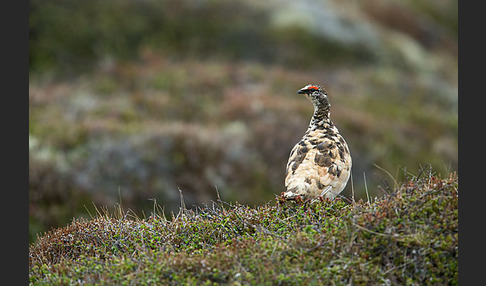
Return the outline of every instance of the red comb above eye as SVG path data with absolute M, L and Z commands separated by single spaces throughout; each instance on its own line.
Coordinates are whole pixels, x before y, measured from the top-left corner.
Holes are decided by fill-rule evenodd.
M 316 86 L 309 86 L 308 89 L 311 90 L 317 90 L 320 89 Z

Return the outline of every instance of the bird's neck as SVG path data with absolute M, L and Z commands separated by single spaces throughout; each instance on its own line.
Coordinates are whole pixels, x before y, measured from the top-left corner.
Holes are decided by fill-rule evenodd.
M 319 128 L 328 128 L 332 126 L 333 126 L 333 124 L 330 118 L 330 107 L 329 105 L 323 106 L 315 105 L 314 108 L 314 113 L 312 117 L 310 122 L 309 127 L 314 129 Z

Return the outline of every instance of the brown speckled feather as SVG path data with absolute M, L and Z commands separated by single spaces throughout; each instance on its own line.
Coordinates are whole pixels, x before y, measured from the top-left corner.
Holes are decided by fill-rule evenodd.
M 301 89 L 298 93 L 304 94 L 314 105 L 314 113 L 307 131 L 304 135 L 300 142 L 295 145 L 290 154 L 286 170 L 286 175 L 285 184 L 287 191 L 282 195 L 287 199 L 294 199 L 298 196 L 304 199 L 313 199 L 320 196 L 333 199 L 343 190 L 346 185 L 350 175 L 352 162 L 348 147 L 344 139 L 340 134 L 338 130 L 333 124 L 329 116 L 330 105 L 324 88 L 317 85 L 311 84 Z

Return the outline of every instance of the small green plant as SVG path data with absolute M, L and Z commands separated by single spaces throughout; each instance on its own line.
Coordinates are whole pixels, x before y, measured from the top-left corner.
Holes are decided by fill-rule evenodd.
M 458 179 L 454 172 L 445 179 L 429 170 L 406 180 L 386 195 L 371 202 L 360 200 L 353 202 L 338 198 L 333 201 L 317 201 L 311 204 L 281 203 L 275 202 L 252 208 L 245 205 L 218 200 L 209 205 L 190 210 L 181 205 L 180 211 L 169 220 L 154 201 L 154 211 L 148 218 L 141 218 L 117 205 L 113 214 L 106 209 L 97 209 L 96 215 L 90 219 L 76 219 L 68 226 L 52 230 L 38 237 L 29 250 L 29 274 L 31 285 L 73 283 L 77 281 L 117 284 L 206 284 L 330 284 L 446 284 L 457 285 L 458 264 Z

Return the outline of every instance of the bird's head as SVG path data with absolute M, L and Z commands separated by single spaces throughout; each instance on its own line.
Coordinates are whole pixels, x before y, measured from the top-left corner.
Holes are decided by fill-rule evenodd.
M 308 98 L 313 104 L 316 109 L 322 109 L 320 108 L 326 109 L 328 110 L 330 106 L 329 100 L 328 99 L 326 90 L 322 86 L 315 84 L 309 84 L 297 91 L 298 94 L 302 94 Z

